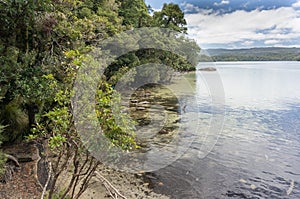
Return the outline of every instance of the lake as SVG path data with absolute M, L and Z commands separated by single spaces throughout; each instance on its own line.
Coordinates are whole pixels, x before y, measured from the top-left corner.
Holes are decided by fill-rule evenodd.
M 199 66 L 212 65 L 217 68 L 218 74 L 224 88 L 225 111 L 221 113 L 215 110 L 212 98 L 213 93 L 208 88 L 214 86 L 205 80 L 205 75 L 209 76 L 217 72 L 206 72 L 198 71 L 193 75 L 194 79 L 195 93 L 196 100 L 188 104 L 186 112 L 191 113 L 190 119 L 195 118 L 196 113 L 199 124 L 196 132 L 191 133 L 196 137 L 192 142 L 188 149 L 178 160 L 167 166 L 150 174 L 155 191 L 169 195 L 173 198 L 286 198 L 300 198 L 300 62 L 219 62 L 214 64 L 210 63 L 200 63 Z M 213 116 L 218 119 L 218 114 L 223 121 L 216 121 L 221 129 L 209 132 L 210 128 L 215 124 Z

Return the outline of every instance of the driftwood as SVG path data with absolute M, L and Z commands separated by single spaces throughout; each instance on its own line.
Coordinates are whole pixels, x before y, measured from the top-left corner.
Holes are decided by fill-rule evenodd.
M 95 177 L 100 180 L 107 190 L 110 196 L 115 199 L 119 198 L 126 199 L 128 199 L 118 191 L 106 178 L 102 176 L 99 172 L 95 171 L 96 176 Z

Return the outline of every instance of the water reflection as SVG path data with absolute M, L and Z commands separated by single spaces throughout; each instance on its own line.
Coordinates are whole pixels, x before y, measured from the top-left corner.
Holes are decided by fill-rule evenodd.
M 217 143 L 209 155 L 205 158 L 198 158 L 198 153 L 204 140 L 196 139 L 188 151 L 182 158 L 171 165 L 154 173 L 154 190 L 170 195 L 174 198 L 300 198 L 300 98 L 300 64 L 296 62 L 243 62 L 241 63 L 218 63 L 217 67 L 222 79 L 226 96 L 226 115 L 225 125 Z M 197 90 L 199 108 L 194 108 L 201 113 L 202 124 L 199 129 L 199 134 L 206 132 L 210 123 L 211 109 L 209 98 L 209 92 L 205 91 L 205 87 L 201 79 L 201 72 L 197 73 Z M 163 182 L 164 186 L 159 186 L 157 182 Z
M 222 78 L 225 90 L 227 104 L 230 106 L 239 107 L 243 106 L 258 109 L 281 109 L 286 108 L 286 103 L 294 102 L 300 99 L 300 64 L 297 62 L 238 62 L 234 63 L 216 63 L 219 72 Z

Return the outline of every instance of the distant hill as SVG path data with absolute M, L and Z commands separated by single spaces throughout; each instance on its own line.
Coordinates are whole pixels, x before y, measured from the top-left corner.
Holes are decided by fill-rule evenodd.
M 266 48 L 260 48 L 238 49 L 209 49 L 200 56 L 200 61 L 300 61 L 300 48 L 287 48 L 273 47 L 270 47 Z

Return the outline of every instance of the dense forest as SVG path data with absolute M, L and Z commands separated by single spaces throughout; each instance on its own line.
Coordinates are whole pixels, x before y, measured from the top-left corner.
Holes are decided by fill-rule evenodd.
M 212 61 L 210 60 L 219 61 L 300 61 L 300 49 L 298 48 L 289 48 L 271 47 L 265 47 L 267 48 L 262 48 L 240 49 L 210 49 L 206 50 L 210 57 L 209 58 L 206 54 L 201 57 L 201 61 Z
M 154 27 L 165 28 L 178 32 L 175 37 L 186 34 L 187 28 L 183 13 L 177 4 L 164 4 L 162 11 L 154 11 L 141 0 L 1 0 L 0 5 L 0 106 L 0 144 L 7 145 L 20 142 L 46 140 L 56 158 L 48 169 L 52 170 L 51 182 L 48 188 L 47 197 L 72 198 L 79 198 L 89 181 L 99 162 L 91 156 L 81 143 L 74 125 L 71 102 L 73 84 L 76 78 L 77 71 L 88 58 L 87 54 L 99 45 L 102 41 L 123 31 L 144 27 Z M 113 86 L 123 73 L 130 68 L 146 63 L 156 63 L 168 65 L 179 71 L 195 70 L 195 63 L 188 62 L 186 58 L 164 51 L 152 49 L 144 49 L 135 52 L 131 52 L 117 59 L 108 69 L 99 83 L 99 88 L 96 98 L 96 106 L 99 122 L 106 135 L 111 141 L 112 145 L 120 147 L 124 150 L 135 150 L 138 146 L 135 139 L 134 130 L 134 123 L 124 114 L 123 120 L 129 126 L 125 133 L 116 123 L 111 113 L 111 105 L 114 95 Z M 58 196 L 55 192 L 56 181 L 63 170 L 67 168 L 69 164 L 75 169 L 66 189 Z M 0 175 L 5 173 L 4 165 L 8 158 L 12 158 L 8 154 L 0 153 Z M 183 40 L 183 42 L 193 46 L 195 56 L 200 50 L 193 41 Z M 80 189 L 75 189 L 79 182 L 83 183 Z

